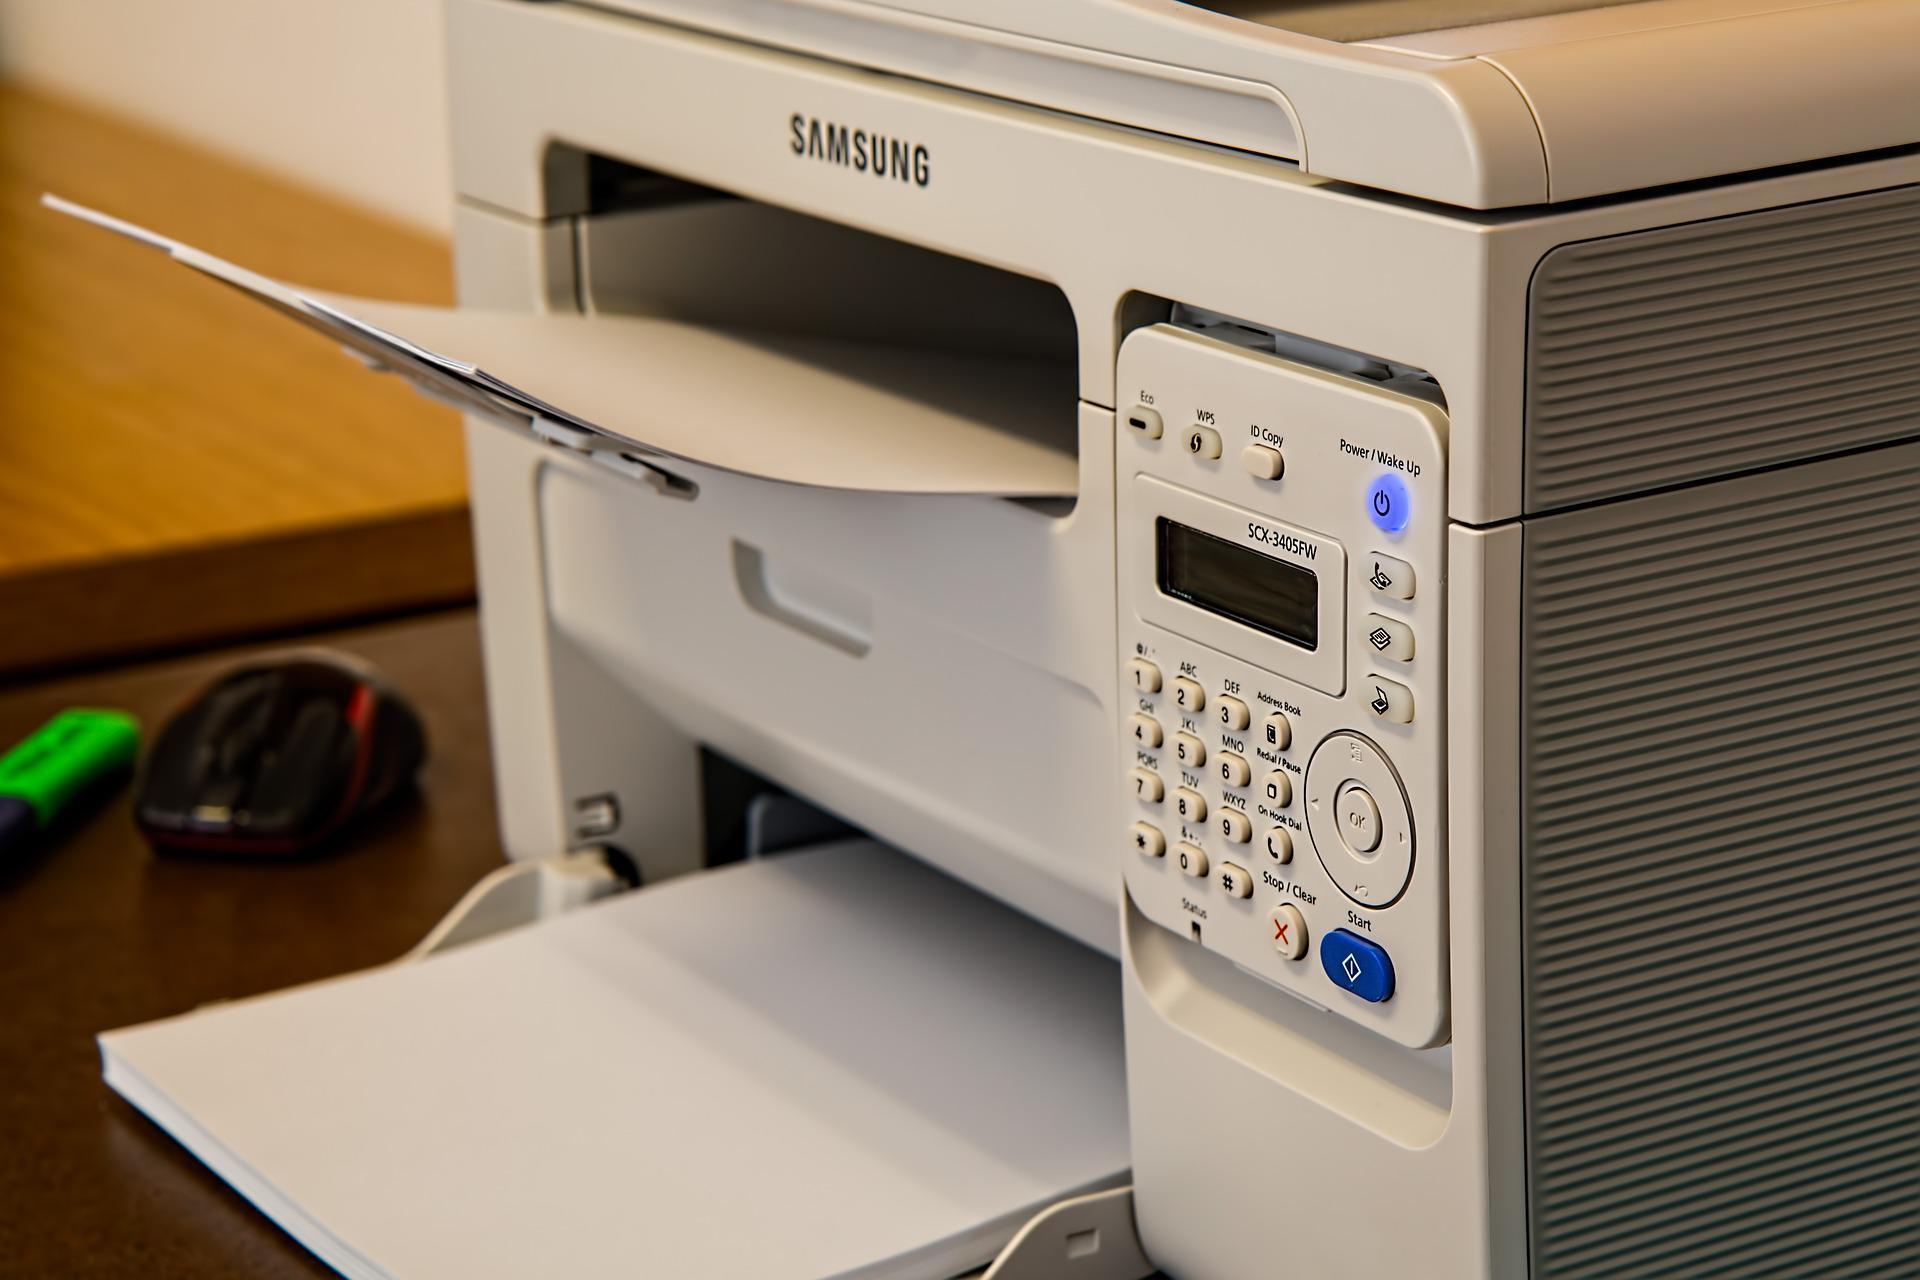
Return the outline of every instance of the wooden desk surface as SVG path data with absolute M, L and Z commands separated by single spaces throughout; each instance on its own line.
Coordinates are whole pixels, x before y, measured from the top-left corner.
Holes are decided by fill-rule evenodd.
M 129 789 L 49 847 L 0 874 L 0 1276 L 316 1277 L 333 1275 L 105 1086 L 92 1038 L 96 1032 L 381 963 L 407 951 L 487 871 L 500 864 L 476 628 L 471 613 L 458 611 L 320 639 L 373 660 L 422 713 L 431 744 L 418 802 L 388 815 L 352 845 L 315 862 L 243 864 L 156 859 L 131 826 Z M 178 702 L 241 656 L 232 651 L 0 693 L 0 742 L 12 744 L 62 706 L 84 703 L 120 707 L 140 715 L 151 734 Z
M 0 86 L 0 620 L 0 676 L 469 599 L 473 584 L 458 417 L 387 378 L 368 375 L 323 340 L 142 248 L 41 209 L 37 198 L 48 190 L 154 227 L 266 273 L 322 288 L 439 304 L 452 300 L 449 246 L 123 122 Z

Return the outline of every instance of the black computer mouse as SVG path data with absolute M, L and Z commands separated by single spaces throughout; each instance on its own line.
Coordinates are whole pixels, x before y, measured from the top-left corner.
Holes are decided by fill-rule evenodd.
M 365 665 L 340 655 L 305 652 L 236 669 L 193 697 L 160 731 L 145 761 L 135 805 L 136 823 L 159 852 L 285 856 L 312 852 L 409 787 L 425 755 L 425 735 L 416 713 Z

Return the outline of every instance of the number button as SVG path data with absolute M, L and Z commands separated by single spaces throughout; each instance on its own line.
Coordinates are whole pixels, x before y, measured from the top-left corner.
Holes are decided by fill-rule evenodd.
M 1241 899 L 1251 898 L 1254 881 L 1246 869 L 1229 862 L 1221 865 L 1219 881 L 1222 889 L 1231 897 Z
M 1134 658 L 1127 664 L 1132 682 L 1136 690 L 1145 694 L 1157 694 L 1162 688 L 1162 679 L 1160 669 L 1152 662 L 1139 658 Z
M 1134 785 L 1136 798 L 1144 803 L 1159 804 L 1164 798 L 1164 785 L 1159 775 L 1151 770 L 1144 768 L 1136 768 L 1131 771 L 1130 777 Z
M 1285 713 L 1277 712 L 1268 716 L 1264 722 L 1263 731 L 1264 740 L 1267 746 L 1276 751 L 1285 750 L 1290 746 L 1292 735 L 1292 726 L 1289 718 Z
M 1219 459 L 1222 454 L 1222 441 L 1218 431 L 1203 425 L 1195 425 L 1189 429 L 1186 438 L 1186 447 L 1191 454 L 1202 459 Z
M 1238 699 L 1230 696 L 1223 696 L 1219 702 L 1218 719 L 1223 728 L 1236 732 L 1245 730 L 1250 722 L 1249 710 L 1245 703 Z
M 1237 788 L 1247 785 L 1250 779 L 1250 769 L 1246 759 L 1236 754 L 1223 752 L 1219 760 L 1219 773 L 1225 786 Z
M 1165 839 L 1159 829 L 1146 822 L 1137 822 L 1132 825 L 1130 833 L 1132 842 L 1136 850 L 1145 857 L 1156 858 L 1164 856 L 1166 849 Z
M 1181 764 L 1192 769 L 1197 769 L 1204 765 L 1207 755 L 1205 745 L 1199 738 L 1187 733 L 1177 733 L 1174 740 L 1176 757 Z
M 1219 825 L 1222 834 L 1228 842 L 1238 844 L 1249 843 L 1251 836 L 1251 824 L 1246 814 L 1238 809 L 1227 807 L 1221 811 Z
M 1263 785 L 1263 793 L 1269 805 L 1276 808 L 1284 808 L 1291 803 L 1293 790 L 1290 776 L 1283 771 L 1275 770 L 1267 775 Z
M 1284 864 L 1290 862 L 1293 851 L 1293 844 L 1290 833 L 1286 828 L 1276 827 L 1268 831 L 1265 838 L 1265 846 L 1267 854 L 1275 863 Z
M 1163 732 L 1160 723 L 1152 717 L 1141 713 L 1136 713 L 1130 717 L 1129 722 L 1131 734 L 1139 745 L 1148 749 L 1158 748 L 1163 741 Z
M 1199 847 L 1183 842 L 1175 846 L 1175 859 L 1181 871 L 1192 877 L 1203 878 L 1207 875 L 1209 867 L 1207 856 Z
M 1177 677 L 1173 683 L 1174 702 L 1182 711 L 1197 713 L 1204 708 L 1206 701 L 1205 689 L 1197 682 L 1187 677 Z
M 1206 800 L 1197 792 L 1187 788 L 1178 788 L 1175 793 L 1175 805 L 1177 814 L 1183 822 L 1195 824 L 1205 821 L 1207 810 Z

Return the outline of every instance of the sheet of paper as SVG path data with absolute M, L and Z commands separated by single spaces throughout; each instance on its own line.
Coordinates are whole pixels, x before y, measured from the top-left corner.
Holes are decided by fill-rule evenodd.
M 525 428 L 537 418 L 592 435 L 636 456 L 674 459 L 786 483 L 864 491 L 1068 498 L 1078 491 L 1076 456 L 1077 402 L 1072 373 L 1049 362 L 702 326 L 651 317 L 434 308 L 327 294 L 276 281 L 134 224 L 50 195 L 46 206 L 160 251 L 343 345 L 371 366 L 400 374 L 429 394 L 504 425 Z
M 985 1262 L 1036 1209 L 1070 1194 L 1123 1181 L 1128 1158 L 1118 975 L 1112 962 L 896 852 L 863 840 L 681 878 L 440 955 L 102 1036 L 107 1081 L 330 1264 L 349 1276 L 478 1279 L 540 1275 L 702 1278 L 947 1277 Z

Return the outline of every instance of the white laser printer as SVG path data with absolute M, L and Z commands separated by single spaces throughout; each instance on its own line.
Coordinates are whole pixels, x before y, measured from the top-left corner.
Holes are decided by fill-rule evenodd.
M 1134 1221 L 1144 1259 L 1173 1277 L 1910 1276 L 1920 1264 L 1919 953 L 1910 936 L 1920 897 L 1920 659 L 1920 6 L 1908 0 L 1531 1 L 869 0 L 449 0 L 460 312 L 309 298 L 303 318 L 474 412 L 468 436 L 493 737 L 506 843 L 517 858 L 613 844 L 652 880 L 700 872 L 703 770 L 745 769 L 1121 962 Z

